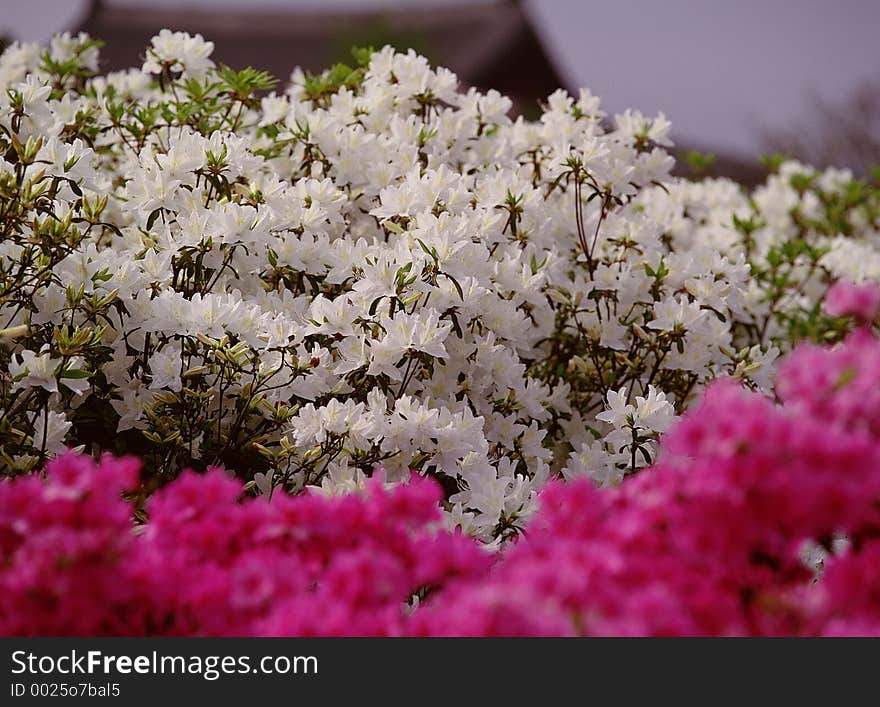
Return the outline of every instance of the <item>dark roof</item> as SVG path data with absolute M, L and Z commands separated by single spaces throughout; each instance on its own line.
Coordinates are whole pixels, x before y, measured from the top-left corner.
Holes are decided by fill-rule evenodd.
M 215 43 L 214 60 L 238 68 L 249 66 L 265 70 L 284 81 L 296 65 L 313 72 L 350 59 L 350 47 L 393 45 L 399 49 L 414 48 L 434 63 L 452 69 L 465 84 L 484 89 L 494 88 L 512 97 L 519 108 L 526 110 L 564 84 L 518 1 L 502 0 L 435 6 L 428 4 L 402 9 L 358 9 L 336 10 L 241 8 L 206 9 L 187 7 L 118 6 L 94 0 L 88 14 L 77 29 L 107 42 L 102 52 L 102 71 L 112 71 L 140 64 L 151 37 L 163 28 L 198 33 Z

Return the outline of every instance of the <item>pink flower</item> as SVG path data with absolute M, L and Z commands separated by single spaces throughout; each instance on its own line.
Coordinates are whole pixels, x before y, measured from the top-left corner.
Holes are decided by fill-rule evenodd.
M 138 541 L 132 532 L 131 509 L 120 498 L 121 491 L 136 487 L 139 465 L 136 460 L 104 457 L 99 464 L 84 456 L 69 453 L 55 458 L 46 468 L 46 480 L 37 477 L 21 478 L 0 485 L 0 635 L 112 635 L 139 634 L 146 631 L 149 585 L 139 582 Z
M 841 280 L 830 287 L 826 295 L 823 305 L 825 312 L 833 317 L 851 316 L 863 322 L 868 323 L 872 322 L 880 311 L 880 287 L 877 283 L 869 282 L 861 285 L 857 285 Z

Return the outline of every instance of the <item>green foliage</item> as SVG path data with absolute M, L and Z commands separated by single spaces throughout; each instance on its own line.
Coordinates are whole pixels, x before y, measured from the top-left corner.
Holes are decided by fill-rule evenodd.
M 716 161 L 716 155 L 709 153 L 703 153 L 695 150 L 687 151 L 685 158 L 691 170 L 693 176 L 698 179 L 703 178 L 712 174 Z
M 316 106 L 326 107 L 329 103 L 330 97 L 343 88 L 356 92 L 362 84 L 369 61 L 374 50 L 370 47 L 352 47 L 351 54 L 357 64 L 353 67 L 341 62 L 334 65 L 329 69 L 317 74 L 307 73 L 305 79 L 305 95 Z
M 769 173 L 774 174 L 778 173 L 780 166 L 788 159 L 784 154 L 778 153 L 768 153 L 760 156 L 759 159 L 760 163 L 767 169 Z

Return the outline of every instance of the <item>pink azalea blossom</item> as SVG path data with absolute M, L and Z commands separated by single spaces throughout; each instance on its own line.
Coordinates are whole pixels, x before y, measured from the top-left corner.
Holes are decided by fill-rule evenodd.
M 841 280 L 830 287 L 826 295 L 823 305 L 825 312 L 832 316 L 852 316 L 861 321 L 869 323 L 875 319 L 880 311 L 880 286 L 873 282 L 857 285 Z

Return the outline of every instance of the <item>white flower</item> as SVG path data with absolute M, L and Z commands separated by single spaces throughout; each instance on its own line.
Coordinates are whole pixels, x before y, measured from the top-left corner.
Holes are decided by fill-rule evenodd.
M 143 419 L 145 405 L 151 400 L 144 392 L 137 383 L 126 387 L 119 391 L 122 399 L 111 399 L 111 405 L 120 417 L 116 430 L 120 432 L 130 429 L 143 429 L 146 425 Z
M 72 424 L 63 413 L 59 413 L 49 410 L 48 415 L 43 408 L 34 421 L 34 447 L 49 454 L 57 454 L 65 449 L 64 440 Z
M 706 312 L 700 308 L 698 304 L 691 302 L 683 295 L 676 299 L 671 297 L 656 303 L 653 308 L 654 318 L 647 326 L 652 329 L 668 332 L 675 331 L 678 327 L 688 330 L 706 316 Z
M 648 396 L 636 396 L 635 420 L 637 425 L 652 431 L 662 433 L 666 431 L 675 419 L 675 410 L 673 405 L 667 400 L 667 396 L 652 385 L 648 385 Z
M 628 398 L 628 392 L 627 388 L 622 388 L 617 391 L 609 390 L 606 399 L 606 410 L 596 415 L 596 419 L 606 422 L 616 428 L 621 428 L 627 423 L 627 419 L 635 413 L 635 408 L 627 402 Z
M 316 409 L 315 404 L 309 403 L 301 408 L 296 418 L 295 425 L 292 426 L 292 433 L 297 445 L 302 446 L 306 446 L 323 442 L 326 437 L 324 418 L 320 409 Z
M 760 345 L 755 345 L 749 349 L 746 357 L 736 365 L 733 376 L 742 379 L 749 378 L 758 388 L 769 392 L 772 388 L 775 369 L 775 363 L 780 354 L 780 350 L 775 346 L 769 347 L 765 352 Z
M 150 357 L 149 362 L 151 377 L 149 388 L 154 389 L 167 388 L 172 391 L 178 392 L 182 389 L 181 372 L 181 353 L 179 344 L 174 342 L 157 351 Z
M 198 76 L 215 65 L 209 58 L 214 48 L 213 42 L 206 42 L 200 33 L 193 36 L 185 32 L 173 32 L 167 29 L 162 29 L 151 41 L 151 46 L 147 51 L 147 59 L 143 65 L 142 70 L 146 73 L 161 73 L 163 64 L 171 65 L 172 70 L 184 72 L 192 76 Z
M 399 312 L 393 319 L 383 315 L 380 321 L 386 333 L 382 339 L 371 346 L 371 364 L 367 374 L 378 375 L 382 372 L 396 380 L 403 376 L 400 371 L 393 370 L 397 362 L 409 351 L 421 352 L 437 358 L 447 358 L 447 352 L 443 343 L 452 327 L 451 321 L 440 322 L 437 311 L 430 309 L 414 315 Z
M 18 362 L 14 356 L 10 362 L 8 368 L 10 375 L 14 381 L 13 390 L 23 389 L 29 387 L 40 387 L 51 392 L 57 392 L 58 388 L 56 376 L 56 372 L 61 363 L 61 359 L 52 358 L 45 346 L 39 355 L 29 350 L 25 350 L 18 354 Z

